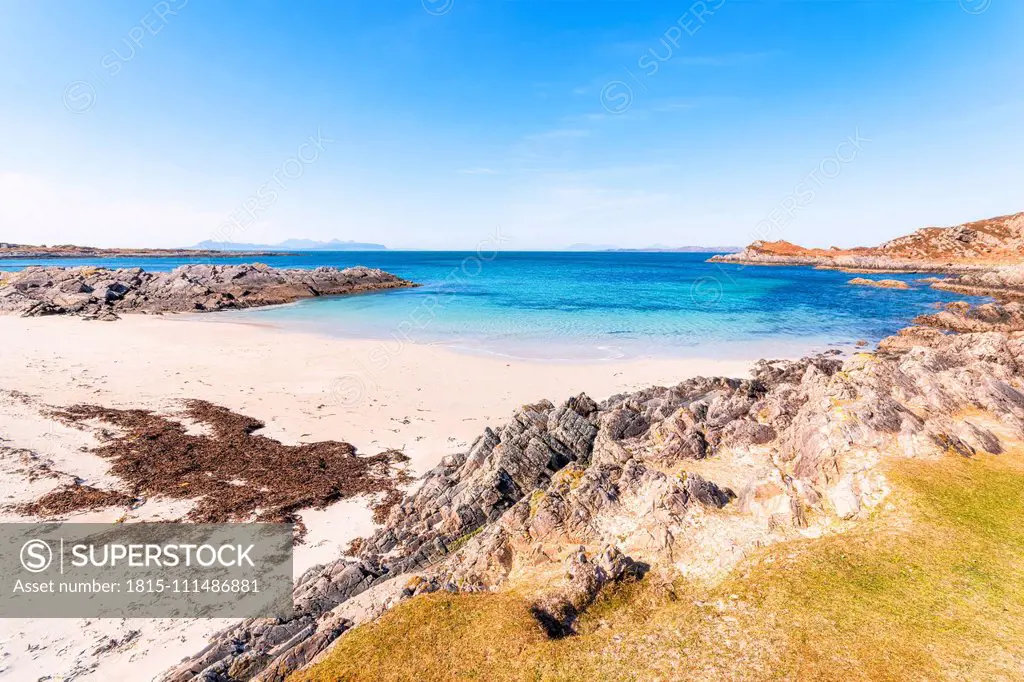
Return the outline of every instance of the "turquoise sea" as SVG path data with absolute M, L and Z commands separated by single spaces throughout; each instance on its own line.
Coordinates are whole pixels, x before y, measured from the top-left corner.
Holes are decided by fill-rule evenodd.
M 333 335 L 449 345 L 468 351 L 544 359 L 586 359 L 652 356 L 757 357 L 852 344 L 862 339 L 874 343 L 940 304 L 960 297 L 931 289 L 918 281 L 926 275 L 898 276 L 914 285 L 910 290 L 891 290 L 847 285 L 851 274 L 807 268 L 742 266 L 707 263 L 708 254 L 679 253 L 441 252 L 382 251 L 305 253 L 260 259 L 273 266 L 311 268 L 321 265 L 378 267 L 422 284 L 420 288 L 349 297 L 309 300 L 286 306 L 218 314 L 215 318 L 312 330 Z M 0 270 L 19 269 L 31 264 L 92 265 L 168 270 L 185 262 L 242 262 L 246 259 L 228 257 L 214 260 L 124 259 L 0 261 Z

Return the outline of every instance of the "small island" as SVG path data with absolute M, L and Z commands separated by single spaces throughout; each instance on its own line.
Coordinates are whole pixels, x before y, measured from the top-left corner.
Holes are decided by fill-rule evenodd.
M 890 279 L 875 280 L 857 277 L 849 280 L 848 284 L 862 286 L 867 286 L 879 288 L 898 289 L 909 289 L 910 287 L 905 281 Z

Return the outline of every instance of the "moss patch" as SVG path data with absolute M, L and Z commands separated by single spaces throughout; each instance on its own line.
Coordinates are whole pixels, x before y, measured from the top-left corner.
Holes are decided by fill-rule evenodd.
M 515 593 L 423 596 L 407 601 L 376 622 L 345 635 L 324 662 L 292 680 L 489 680 L 788 679 L 817 680 L 1020 679 L 1024 664 L 1024 455 L 1020 451 L 1001 456 L 947 457 L 937 462 L 897 461 L 888 467 L 895 490 L 891 507 L 846 535 L 774 545 L 743 563 L 725 582 L 711 589 L 685 582 L 658 587 L 652 578 L 605 593 L 580 621 L 578 637 L 549 641 L 529 616 L 529 600 Z

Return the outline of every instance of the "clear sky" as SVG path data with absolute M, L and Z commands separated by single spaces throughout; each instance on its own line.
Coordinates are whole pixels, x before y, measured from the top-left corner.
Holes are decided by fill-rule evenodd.
M 818 246 L 871 244 L 915 229 L 1024 210 L 1024 3 L 1019 0 L 713 0 L 664 3 L 644 0 L 383 0 L 323 3 L 189 0 L 82 2 L 0 0 L 0 242 L 180 247 L 206 239 L 269 243 L 295 237 L 383 242 L 393 248 L 470 248 L 500 231 L 505 249 L 557 248 L 579 242 L 627 246 L 744 244 L 759 236 Z

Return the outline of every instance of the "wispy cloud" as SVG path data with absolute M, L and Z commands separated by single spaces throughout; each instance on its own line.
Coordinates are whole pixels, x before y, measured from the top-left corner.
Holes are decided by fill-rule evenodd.
M 566 139 L 582 138 L 590 136 L 590 131 L 585 129 L 571 128 L 564 128 L 562 129 L 556 129 L 548 131 L 526 135 L 523 139 L 530 140 L 543 140 Z

